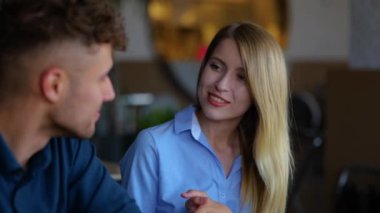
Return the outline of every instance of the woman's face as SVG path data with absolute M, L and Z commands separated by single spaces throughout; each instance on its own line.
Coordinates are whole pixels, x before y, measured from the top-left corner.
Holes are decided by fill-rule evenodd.
M 198 87 L 198 96 L 200 105 L 203 113 L 208 119 L 217 121 L 230 120 L 240 120 L 244 113 L 248 110 L 252 103 L 250 95 L 249 88 L 244 68 L 237 45 L 233 39 L 224 39 L 216 48 L 204 68 L 202 74 Z

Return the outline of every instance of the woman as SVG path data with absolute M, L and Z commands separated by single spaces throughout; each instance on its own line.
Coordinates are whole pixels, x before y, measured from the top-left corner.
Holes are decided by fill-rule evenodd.
M 140 132 L 136 140 L 121 161 L 122 184 L 144 212 L 179 212 L 192 211 L 201 212 L 205 209 L 220 208 L 234 212 L 285 212 L 288 184 L 292 169 L 292 157 L 289 143 L 287 105 L 288 107 L 288 91 L 286 67 L 281 48 L 273 38 L 260 26 L 249 23 L 235 23 L 222 28 L 213 39 L 201 64 L 197 87 L 197 103 L 177 113 L 173 120 Z

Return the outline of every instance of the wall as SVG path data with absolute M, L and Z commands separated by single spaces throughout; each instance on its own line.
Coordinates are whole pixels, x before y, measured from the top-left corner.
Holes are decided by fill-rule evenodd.
M 349 49 L 349 0 L 289 0 L 289 20 L 290 24 L 289 29 L 289 45 L 286 54 L 290 61 L 323 61 L 327 60 L 332 61 L 337 60 L 339 61 L 348 59 Z

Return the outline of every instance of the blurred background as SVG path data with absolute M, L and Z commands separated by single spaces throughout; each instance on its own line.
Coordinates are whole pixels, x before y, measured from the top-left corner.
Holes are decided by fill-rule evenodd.
M 129 41 L 127 52 L 115 52 L 115 65 L 111 75 L 117 95 L 116 100 L 105 105 L 102 116 L 97 125 L 97 131 L 93 139 L 96 145 L 98 153 L 115 177 L 119 178 L 118 162 L 131 144 L 139 130 L 170 120 L 177 111 L 194 102 L 195 89 L 200 61 L 211 39 L 219 28 L 234 21 L 249 21 L 258 23 L 267 29 L 278 41 L 282 47 L 287 61 L 291 93 L 289 109 L 292 144 L 296 162 L 296 170 L 289 194 L 288 212 L 380 212 L 380 116 L 380 1 L 375 0 L 120 0 L 114 2 L 125 18 L 125 24 Z

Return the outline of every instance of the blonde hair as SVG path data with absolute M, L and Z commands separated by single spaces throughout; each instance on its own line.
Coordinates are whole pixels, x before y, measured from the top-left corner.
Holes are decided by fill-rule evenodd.
M 241 152 L 243 161 L 243 167 L 241 189 L 242 200 L 244 204 L 249 203 L 252 207 L 252 212 L 267 212 L 271 213 L 280 212 L 285 212 L 287 200 L 288 187 L 293 168 L 293 160 L 290 146 L 288 128 L 288 84 L 285 60 L 281 48 L 271 35 L 258 25 L 250 23 L 235 23 L 222 28 L 215 36 L 210 45 L 201 66 L 198 81 L 201 77 L 203 68 L 211 56 L 217 45 L 224 39 L 233 39 L 238 47 L 246 71 L 248 84 L 250 89 L 252 98 L 254 103 L 244 116 L 240 123 L 239 127 Z

